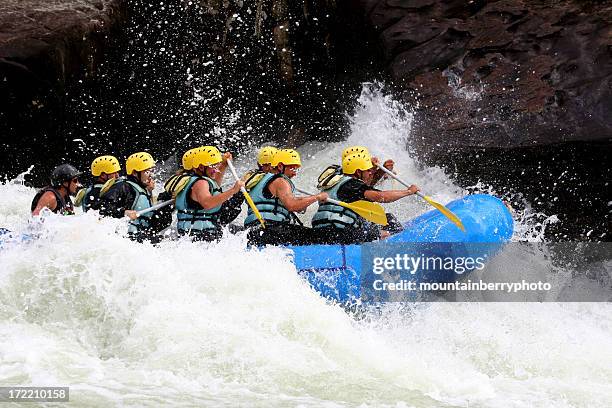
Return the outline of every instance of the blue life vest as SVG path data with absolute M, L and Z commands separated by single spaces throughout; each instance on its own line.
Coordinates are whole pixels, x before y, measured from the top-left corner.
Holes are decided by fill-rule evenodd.
M 328 202 L 319 205 L 318 210 L 313 217 L 312 222 L 313 228 L 333 227 L 340 228 L 352 227 L 359 228 L 363 225 L 363 219 L 353 211 L 344 207 Z M 343 176 L 342 179 L 335 184 L 329 189 L 325 191 L 331 199 L 338 200 L 338 189 L 353 178 L 349 176 Z
M 250 189 L 250 194 L 256 207 L 259 211 L 263 219 L 267 221 L 282 223 L 289 223 L 294 219 L 295 215 L 288 210 L 284 206 L 277 197 L 268 198 L 264 197 L 263 191 L 269 184 L 273 178 L 281 177 L 288 181 L 291 187 L 293 193 L 295 190 L 295 186 L 291 180 L 284 175 L 279 175 L 268 173 L 262 177 L 260 181 Z M 251 226 L 257 224 L 258 220 L 256 216 L 249 206 L 246 219 L 245 217 L 244 226 Z
M 81 206 L 84 212 L 88 211 L 97 200 L 98 202 L 101 188 L 105 184 L 95 184 L 92 186 L 87 187 L 85 191 L 81 202 Z
M 189 197 L 193 184 L 199 180 L 206 180 L 209 185 L 209 190 L 213 196 L 220 194 L 222 190 L 215 181 L 207 177 L 192 175 L 190 179 L 185 187 L 180 191 L 176 197 L 175 206 L 177 210 L 177 229 L 180 234 L 187 234 L 191 232 L 214 230 L 220 227 L 218 220 L 221 204 L 211 209 L 206 210 L 197 203 L 190 199 Z
M 148 191 L 138 184 L 130 180 L 120 179 L 115 183 L 126 183 L 131 186 L 136 194 L 135 198 L 130 209 L 132 210 L 139 211 L 146 209 L 152 206 L 152 197 Z M 128 233 L 135 233 L 142 229 L 149 227 L 151 217 L 154 215 L 154 211 L 150 211 L 140 216 L 134 220 L 130 220 L 128 227 Z

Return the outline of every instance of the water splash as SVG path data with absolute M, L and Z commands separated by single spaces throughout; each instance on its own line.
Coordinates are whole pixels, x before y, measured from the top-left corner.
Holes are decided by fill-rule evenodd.
M 301 406 L 458 406 L 505 407 L 512 406 L 603 407 L 612 406 L 612 306 L 608 304 L 446 304 L 390 305 L 358 317 L 319 297 L 297 274 L 287 251 L 280 248 L 248 249 L 244 235 L 227 235 L 219 244 L 195 243 L 184 240 L 164 242 L 157 246 L 135 243 L 125 237 L 123 220 L 100 219 L 93 213 L 73 217 L 46 216 L 36 227 L 42 238 L 0 251 L 0 380 L 1 384 L 71 385 L 71 401 L 77 405 L 106 406 L 212 405 Z M 309 188 L 324 165 L 337 162 L 344 145 L 364 144 L 382 158 L 393 157 L 402 176 L 434 192 L 437 200 L 445 202 L 465 194 L 440 169 L 423 167 L 407 150 L 412 115 L 375 87 L 365 86 L 352 122 L 351 135 L 347 143 L 312 143 L 302 149 L 305 169 L 297 183 Z M 29 226 L 29 205 L 35 191 L 20 184 L 0 183 L 0 225 L 21 231 Z M 544 273 L 550 266 L 547 259 L 537 254 L 526 259 L 508 252 L 496 262 L 510 270 L 522 261 Z M 405 219 L 430 208 L 409 198 L 393 209 Z M 518 216 L 518 228 L 528 227 L 534 217 Z M 254 165 L 245 158 L 237 163 L 243 170 Z

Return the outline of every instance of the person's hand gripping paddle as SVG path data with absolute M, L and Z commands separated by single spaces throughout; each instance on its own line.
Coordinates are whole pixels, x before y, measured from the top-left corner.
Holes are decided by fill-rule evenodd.
M 459 228 L 463 231 L 465 231 L 465 228 L 459 218 L 443 205 L 434 201 L 434 200 L 429 197 L 418 192 L 416 194 L 438 210 Z M 388 169 L 377 163 L 376 162 L 376 166 L 387 174 L 391 177 L 407 187 L 410 185 L 404 181 Z

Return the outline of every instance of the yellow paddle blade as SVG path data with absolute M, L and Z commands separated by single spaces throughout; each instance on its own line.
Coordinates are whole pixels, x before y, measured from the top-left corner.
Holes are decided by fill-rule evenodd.
M 252 210 L 261 224 L 263 229 L 264 227 L 265 229 L 265 223 L 262 216 L 261 215 L 254 203 L 251 197 L 247 191 L 243 189 L 242 191 L 245 198 L 249 206 Z
M 383 207 L 380 204 L 363 200 L 350 203 L 338 202 L 338 204 L 353 211 L 362 217 L 371 222 L 384 226 L 388 225 L 387 217 Z
M 430 204 L 437 209 L 451 221 L 460 229 L 465 232 L 465 228 L 462 223 L 460 219 L 443 205 L 434 201 L 434 200 L 427 196 L 423 195 L 422 198 L 426 200 Z

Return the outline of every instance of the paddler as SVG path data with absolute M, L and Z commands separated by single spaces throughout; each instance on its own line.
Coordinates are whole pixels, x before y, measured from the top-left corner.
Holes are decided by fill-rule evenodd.
M 101 188 L 108 180 L 119 178 L 119 172 L 121 171 L 121 167 L 119 161 L 116 157 L 109 155 L 106 155 L 95 158 L 91 164 L 91 174 L 94 178 L 94 183 L 86 188 L 81 189 L 77 195 L 75 202 L 76 206 L 81 205 L 83 210 L 85 212 L 92 208 L 94 209 L 98 209 L 100 200 L 99 196 Z
M 31 211 L 34 216 L 38 215 L 43 208 L 47 208 L 55 213 L 66 215 L 74 214 L 74 207 L 70 196 L 74 196 L 80 187 L 79 177 L 83 174 L 70 164 L 63 164 L 56 167 L 52 172 L 50 178 L 50 185 L 38 191 L 33 200 L 31 206 Z
M 188 235 L 196 240 L 213 241 L 221 238 L 223 233 L 222 228 L 236 218 L 240 211 L 243 200 L 242 194 L 237 194 L 244 185 L 242 180 L 236 182 L 232 188 L 224 192 L 220 186 L 227 167 L 227 160 L 232 160 L 232 155 L 228 152 L 222 154 L 215 146 L 205 146 L 200 148 L 191 156 L 190 161 L 191 170 L 188 179 L 176 194 L 177 224 L 178 233 L 182 235 Z
M 348 203 L 352 203 L 361 200 L 383 203 L 393 202 L 402 198 L 416 193 L 419 189 L 415 184 L 404 190 L 392 190 L 382 191 L 372 187 L 373 181 L 376 174 L 372 158 L 366 150 L 343 157 L 342 163 L 342 174 L 325 181 L 322 189 L 333 199 Z M 312 220 L 313 228 L 320 233 L 320 243 L 337 243 L 346 244 L 366 242 L 388 237 L 389 232 L 367 221 L 351 210 L 328 202 L 319 204 L 319 208 Z
M 342 164 L 329 165 L 319 176 L 318 179 L 319 187 L 329 180 L 336 176 L 342 176 Z M 345 148 L 342 153 L 341 159 L 341 163 L 347 156 L 358 153 L 369 155 L 371 156 L 367 148 L 363 146 L 358 146 L 356 145 Z M 382 169 L 376 168 L 370 181 L 370 185 L 372 186 L 376 185 L 379 181 L 387 177 Z M 393 171 L 394 167 L 394 160 L 389 159 L 384 162 L 383 167 L 387 168 L 388 170 Z M 375 167 L 379 163 L 379 159 L 376 157 L 371 157 Z
M 109 179 L 101 189 L 100 194 L 100 214 L 117 218 L 128 217 L 130 220 L 128 228 L 128 232 L 131 238 L 140 241 L 147 239 L 156 242 L 160 238 L 155 235 L 168 227 L 172 220 L 172 206 L 167 206 L 138 216 L 137 212 L 147 209 L 153 205 L 152 192 L 155 186 L 154 173 L 155 160 L 148 152 L 138 152 L 129 156 L 126 161 L 126 168 L 127 178 Z M 163 201 L 168 199 L 172 196 L 163 192 L 158 199 Z
M 266 173 L 251 189 L 250 194 L 257 208 L 265 221 L 265 228 L 261 228 L 258 220 L 250 207 L 244 225 L 251 228 L 248 235 L 250 244 L 261 245 L 269 244 L 273 245 L 286 244 L 301 245 L 313 242 L 313 230 L 302 225 L 295 213 L 305 211 L 307 207 L 318 201 L 323 202 L 328 198 L 326 193 L 300 197 L 294 195 L 295 187 L 292 180 L 296 175 L 301 165 L 300 153 L 292 149 L 277 150 L 270 163 L 276 173 Z

